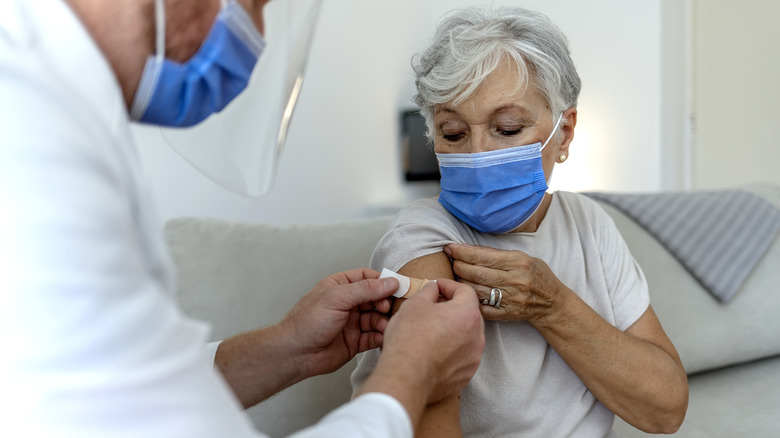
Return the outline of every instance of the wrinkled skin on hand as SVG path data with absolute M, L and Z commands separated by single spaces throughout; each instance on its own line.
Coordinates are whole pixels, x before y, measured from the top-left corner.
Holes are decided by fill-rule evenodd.
M 560 294 L 565 287 L 545 262 L 520 251 L 511 251 L 492 248 L 466 245 L 448 245 L 444 252 L 453 259 L 453 272 L 459 277 L 461 282 L 471 285 L 475 290 L 480 301 L 488 299 L 492 288 L 502 289 L 502 298 L 500 308 L 489 306 L 481 306 L 482 313 L 486 319 L 504 321 L 526 321 L 535 326 L 548 325 L 562 311 L 563 301 Z

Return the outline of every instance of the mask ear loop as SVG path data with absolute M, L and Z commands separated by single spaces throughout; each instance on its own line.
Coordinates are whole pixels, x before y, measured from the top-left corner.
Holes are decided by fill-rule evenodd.
M 148 107 L 153 92 L 156 86 L 159 75 L 165 60 L 165 31 L 166 33 L 164 0 L 155 0 L 155 51 L 154 58 L 150 55 L 147 61 L 130 108 L 130 119 L 136 121 L 142 119 Z
M 166 26 L 164 0 L 155 0 L 155 21 L 156 43 L 156 58 L 159 62 L 163 61 L 165 53 L 165 40 Z
M 561 113 L 557 121 L 556 122 L 554 127 L 550 135 L 540 149 L 540 151 L 544 149 L 554 135 L 557 131 L 559 125 L 562 119 L 563 113 Z
M 544 149 L 548 143 L 557 131 L 559 125 L 562 119 L 563 113 L 562 111 L 550 135 L 540 150 L 540 151 Z M 552 170 L 549 176 L 549 177 L 545 179 L 545 184 L 549 187 L 551 181 L 552 175 Z M 539 208 L 537 205 L 537 209 Z
M 563 113 L 561 113 L 550 135 L 543 145 L 540 149 L 540 153 L 544 149 L 556 132 L 560 123 L 562 119 Z M 542 204 L 541 200 L 532 213 L 520 224 L 514 228 L 520 227 L 533 217 L 541 206 Z M 551 173 L 549 178 L 545 178 L 545 183 L 549 189 L 549 187 L 552 175 Z

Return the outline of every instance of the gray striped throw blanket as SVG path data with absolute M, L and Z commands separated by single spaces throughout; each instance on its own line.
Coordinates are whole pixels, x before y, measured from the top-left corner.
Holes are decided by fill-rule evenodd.
M 717 190 L 711 191 L 667 192 L 647 194 L 622 194 L 597 192 L 583 193 L 588 196 L 615 206 L 653 235 L 718 301 L 725 303 L 732 299 L 750 273 L 773 242 L 780 228 L 780 210 L 759 196 L 742 190 Z

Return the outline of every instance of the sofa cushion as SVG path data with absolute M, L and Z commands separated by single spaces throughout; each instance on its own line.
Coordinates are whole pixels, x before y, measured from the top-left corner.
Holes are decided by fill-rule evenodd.
M 678 432 L 670 436 L 691 438 L 736 437 L 776 437 L 780 428 L 780 418 L 777 414 L 776 407 L 780 406 L 780 366 L 780 356 L 745 364 L 698 374 L 689 378 L 690 393 L 688 409 L 685 420 Z M 621 437 L 628 438 L 658 436 L 640 432 L 617 417 L 614 429 Z
M 642 228 L 621 212 L 608 204 L 601 203 L 602 207 L 611 215 L 629 246 L 632 253 L 646 274 L 650 289 L 651 303 L 668 335 L 676 347 L 688 374 L 769 356 L 780 354 L 780 320 L 777 316 L 780 305 L 780 269 L 780 238 L 776 239 L 762 259 L 730 302 L 722 304 L 711 297 L 700 285 L 676 260 L 673 256 Z M 763 197 L 780 208 L 780 187 L 772 185 L 750 185 L 743 188 Z
M 179 218 L 168 222 L 165 229 L 166 239 L 178 271 L 178 293 L 180 305 L 185 314 L 212 323 L 212 340 L 219 340 L 237 333 L 276 323 L 322 278 L 337 272 L 367 266 L 374 247 L 390 222 L 390 217 L 327 224 L 283 227 L 259 224 L 234 223 L 211 219 Z M 335 407 L 349 400 L 351 393 L 349 377 L 355 364 L 351 363 L 331 375 L 312 378 L 293 386 L 248 411 L 255 425 L 272 436 L 284 436 L 314 423 Z

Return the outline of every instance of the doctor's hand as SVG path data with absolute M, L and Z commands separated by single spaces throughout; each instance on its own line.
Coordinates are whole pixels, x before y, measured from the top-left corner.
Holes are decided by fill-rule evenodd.
M 376 367 L 360 390 L 360 394 L 372 392 L 383 392 L 391 395 L 405 406 L 416 428 L 426 406 L 458 393 L 470 380 L 478 367 L 485 344 L 484 333 L 484 321 L 479 311 L 475 292 L 470 286 L 446 279 L 438 279 L 436 283 L 429 283 L 404 303 L 388 322 L 385 332 L 383 349 Z
M 502 250 L 493 248 L 458 244 L 447 245 L 444 251 L 453 261 L 453 273 L 459 277 L 461 282 L 471 285 L 476 290 L 479 302 L 489 299 L 493 288 L 500 289 L 501 300 L 498 308 L 491 305 L 481 305 L 480 309 L 484 317 L 489 320 L 511 321 L 520 320 L 526 321 L 535 326 L 548 324 L 559 315 L 570 290 L 559 280 L 543 260 L 529 256 L 526 252 Z
M 298 349 L 301 356 L 301 365 L 305 367 L 303 374 L 307 377 L 333 372 L 348 362 L 358 353 L 381 346 L 391 304 L 388 297 L 397 289 L 399 283 L 394 279 L 379 279 L 379 273 L 369 269 L 358 269 L 332 275 L 323 279 L 305 296 L 296 305 L 278 326 L 283 329 L 291 346 Z
M 278 324 L 239 334 L 221 342 L 216 352 L 215 363 L 244 407 L 249 407 L 306 378 L 334 371 L 342 366 L 359 352 L 381 346 L 390 308 L 389 296 L 397 289 L 399 283 L 394 279 L 379 279 L 379 273 L 368 269 L 360 269 L 332 275 L 322 280 L 298 302 L 286 317 Z

